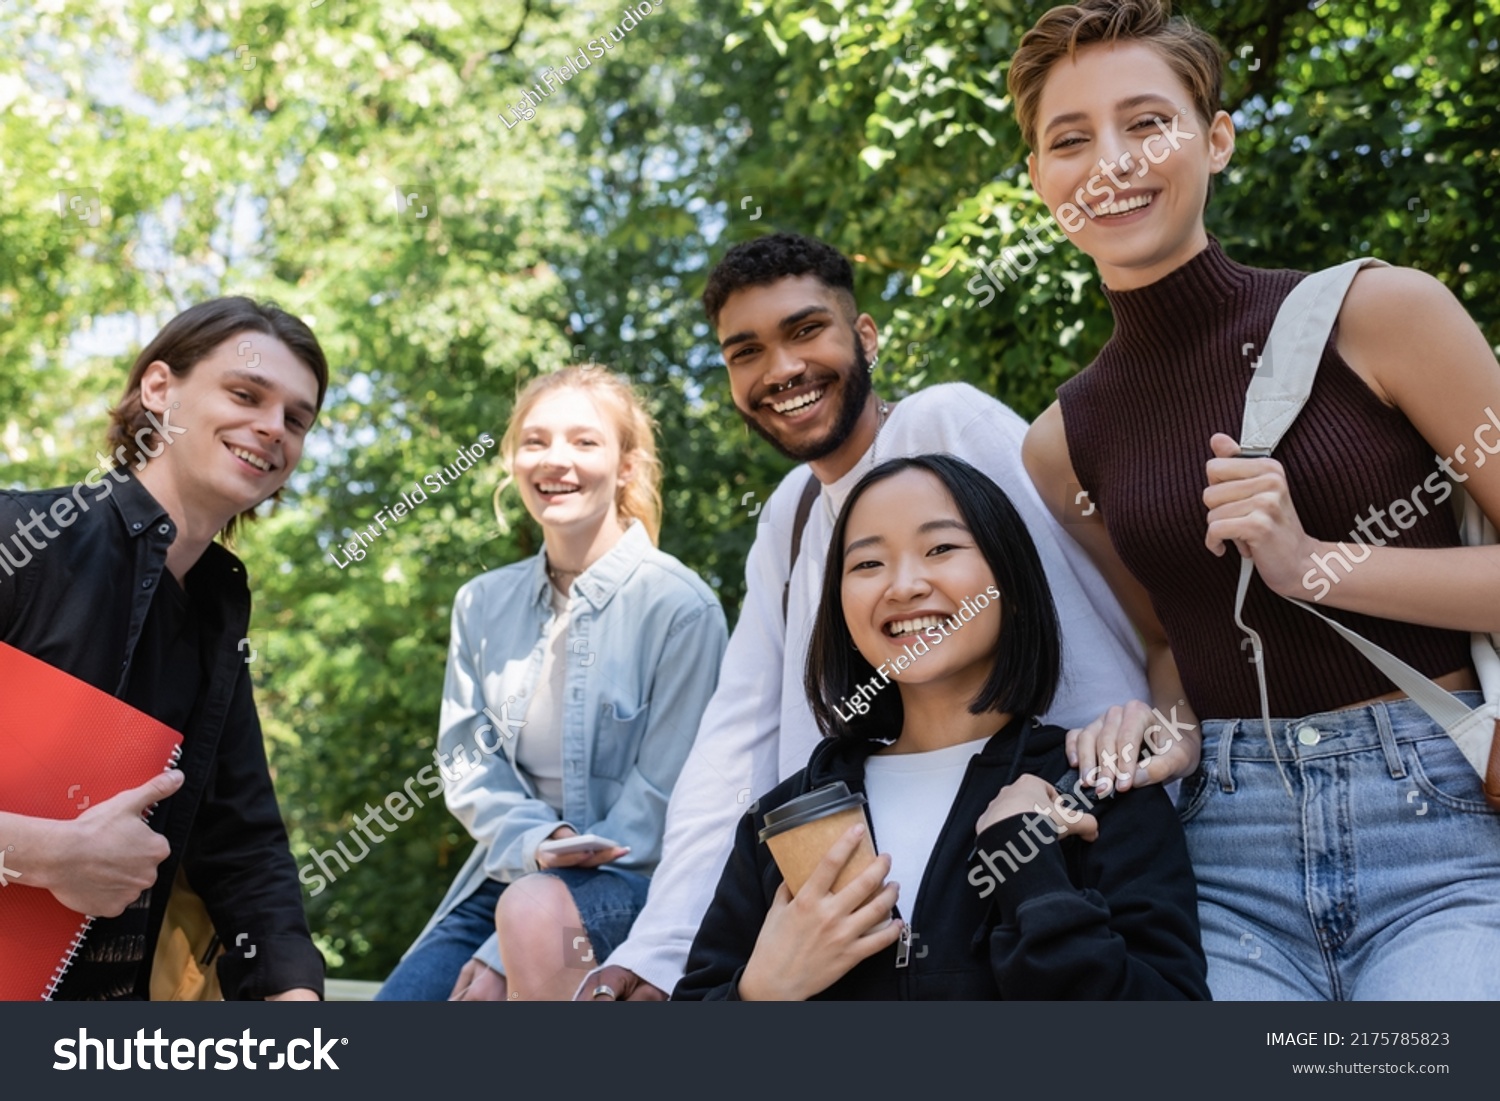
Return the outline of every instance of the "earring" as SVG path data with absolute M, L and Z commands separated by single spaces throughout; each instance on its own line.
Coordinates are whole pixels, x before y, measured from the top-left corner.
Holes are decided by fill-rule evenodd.
M 873 375 L 879 363 L 878 355 L 870 361 L 867 370 L 869 374 Z

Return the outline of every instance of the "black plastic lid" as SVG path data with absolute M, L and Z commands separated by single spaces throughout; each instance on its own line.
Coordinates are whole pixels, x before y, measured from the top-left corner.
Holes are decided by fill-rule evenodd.
M 765 827 L 759 832 L 759 841 L 764 842 L 769 838 L 816 820 L 853 807 L 863 806 L 866 802 L 865 794 L 850 792 L 845 781 L 836 781 L 795 798 L 764 815 Z

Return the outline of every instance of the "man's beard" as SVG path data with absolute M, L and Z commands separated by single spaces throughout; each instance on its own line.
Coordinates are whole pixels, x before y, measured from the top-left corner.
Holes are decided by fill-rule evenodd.
M 834 425 L 825 437 L 798 447 L 788 447 L 754 415 L 735 407 L 747 425 L 781 454 L 797 462 L 810 462 L 822 459 L 840 448 L 852 434 L 872 390 L 868 359 L 863 351 L 862 343 L 855 337 L 855 357 L 851 369 L 844 371 L 840 377 L 842 400 Z

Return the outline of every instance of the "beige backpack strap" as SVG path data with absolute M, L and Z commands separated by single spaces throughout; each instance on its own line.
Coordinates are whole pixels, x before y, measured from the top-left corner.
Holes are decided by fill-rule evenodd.
M 1247 457 L 1269 456 L 1304 406 L 1310 394 L 1324 350 L 1343 301 L 1357 272 L 1366 267 L 1387 265 L 1365 257 L 1308 276 L 1290 293 L 1277 314 L 1264 355 L 1249 386 L 1241 438 L 1241 454 Z M 1492 760 L 1492 745 L 1500 728 L 1500 660 L 1489 636 L 1475 635 L 1475 659 L 1485 683 L 1487 706 L 1473 710 L 1410 665 L 1304 602 L 1286 597 L 1289 602 L 1317 616 L 1354 647 L 1449 734 L 1483 778 Z M 1254 563 L 1243 558 L 1234 609 L 1235 622 L 1251 640 L 1260 694 L 1264 732 L 1274 754 L 1276 750 L 1269 719 L 1268 693 L 1260 635 L 1243 621 L 1243 605 Z M 1473 545 L 1496 539 L 1494 529 L 1470 500 L 1465 521 L 1465 543 Z M 1500 771 L 1491 775 L 1500 798 Z M 1290 784 L 1283 769 L 1282 778 L 1290 795 Z
M 1360 259 L 1312 274 L 1303 279 L 1284 300 L 1275 319 L 1262 356 L 1248 389 L 1240 441 L 1242 457 L 1268 457 L 1302 410 L 1310 394 L 1323 353 L 1344 298 L 1355 274 L 1365 266 L 1385 266 L 1380 260 Z M 1293 794 L 1271 731 L 1263 639 L 1243 618 L 1243 604 L 1255 566 L 1249 557 L 1242 558 L 1234 609 L 1235 623 L 1251 641 L 1260 698 L 1263 729 L 1288 795 Z

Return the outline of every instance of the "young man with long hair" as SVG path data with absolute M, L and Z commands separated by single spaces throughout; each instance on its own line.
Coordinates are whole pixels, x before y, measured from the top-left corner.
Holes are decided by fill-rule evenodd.
M 271 781 L 243 645 L 251 612 L 245 567 L 220 541 L 265 500 L 279 493 L 297 464 L 326 392 L 329 368 L 316 338 L 302 321 L 276 307 L 237 296 L 200 303 L 173 318 L 137 356 L 111 420 L 101 464 L 69 488 L 0 492 L 0 639 L 129 704 L 185 735 L 178 768 L 85 809 L 72 821 L 30 818 L 0 810 L 0 845 L 21 875 L 7 890 L 49 890 L 65 906 L 96 919 L 55 996 L 87 1000 L 148 998 L 152 957 L 178 869 L 203 901 L 227 951 L 217 963 L 221 988 L 229 999 L 316 1000 L 322 995 L 323 962 L 308 933 L 296 871 Z M 82 731 L 77 752 L 91 752 Z

